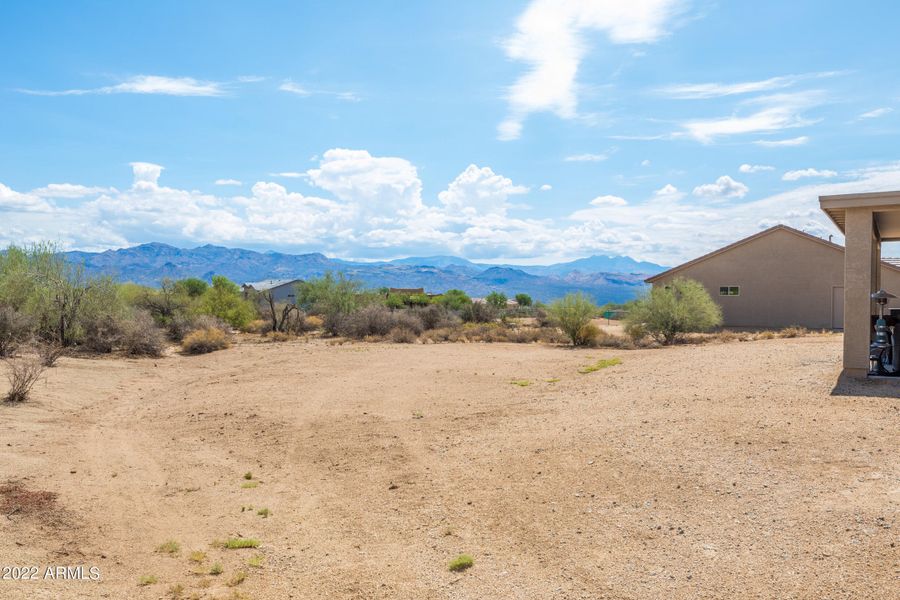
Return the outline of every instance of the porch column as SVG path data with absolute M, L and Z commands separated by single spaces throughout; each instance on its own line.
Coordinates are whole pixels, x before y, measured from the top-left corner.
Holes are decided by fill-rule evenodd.
M 846 246 L 844 272 L 844 340 L 843 366 L 845 375 L 864 378 L 868 370 L 868 352 L 872 334 L 871 317 L 873 313 L 873 304 L 870 295 L 877 287 L 880 276 L 880 245 L 875 228 L 873 212 L 871 208 L 850 208 L 846 210 L 845 237 Z

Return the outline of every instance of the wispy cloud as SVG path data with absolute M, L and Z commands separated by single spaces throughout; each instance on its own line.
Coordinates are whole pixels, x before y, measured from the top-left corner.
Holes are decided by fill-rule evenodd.
M 241 180 L 231 179 L 217 179 L 214 183 L 219 186 L 241 186 L 242 184 Z
M 589 49 L 584 35 L 591 31 L 603 31 L 612 44 L 642 44 L 655 42 L 667 34 L 673 20 L 683 3 L 679 0 L 634 0 L 627 2 L 598 2 L 594 0 L 533 0 L 516 20 L 516 33 L 503 42 L 503 49 L 510 59 L 526 63 L 530 69 L 507 90 L 508 115 L 498 126 L 498 139 L 513 140 L 521 136 L 524 121 L 530 113 L 548 111 L 564 119 L 571 119 L 577 116 L 577 89 L 576 76 L 580 64 Z
M 590 204 L 594 206 L 623 206 L 627 205 L 627 201 L 625 199 L 618 196 L 610 195 L 602 195 L 604 196 L 599 196 L 590 201 Z
M 42 96 L 59 96 L 101 94 L 148 94 L 178 96 L 224 96 L 227 92 L 221 82 L 203 81 L 188 77 L 170 77 L 150 75 L 139 75 L 128 79 L 116 85 L 85 89 L 49 90 L 17 89 L 21 93 Z
M 744 115 L 736 114 L 727 117 L 687 121 L 681 124 L 683 134 L 705 144 L 713 143 L 721 137 L 754 133 L 769 133 L 791 128 L 806 126 L 817 121 L 802 117 L 802 111 L 819 103 L 821 94 L 817 92 L 801 92 L 786 94 L 778 94 L 747 100 L 740 107 L 749 113 Z
M 787 181 L 795 181 L 804 178 L 830 178 L 838 175 L 837 171 L 829 170 L 820 170 L 813 168 L 807 168 L 807 169 L 787 171 L 782 175 L 782 180 Z
M 305 177 L 305 173 L 299 172 L 273 172 L 268 175 L 274 177 L 289 178 L 300 178 Z
M 755 140 L 753 143 L 760 146 L 772 148 L 797 146 L 804 145 L 809 142 L 810 138 L 807 136 L 797 136 L 799 137 L 777 140 Z
M 586 153 L 582 154 L 566 156 L 563 161 L 570 162 L 598 162 L 607 160 L 610 156 L 607 154 L 601 154 Z
M 835 76 L 840 72 L 821 72 L 814 73 L 773 77 L 768 79 L 748 82 L 724 83 L 675 84 L 658 88 L 657 92 L 670 98 L 679 99 L 704 99 L 752 93 L 764 92 L 787 88 L 802 80 Z
M 892 112 L 895 109 L 888 107 L 882 107 L 880 108 L 874 109 L 863 113 L 859 115 L 858 119 L 869 119 L 878 118 L 886 115 Z
M 361 100 L 360 96 L 354 92 L 346 91 L 339 92 L 317 89 L 313 89 L 307 88 L 290 80 L 285 80 L 278 88 L 279 90 L 303 97 L 308 97 L 316 95 L 320 95 L 331 96 L 343 101 L 357 102 Z
M 745 164 L 740 165 L 739 170 L 742 173 L 754 173 L 766 171 L 771 171 L 775 169 L 775 166 L 765 165 L 754 165 L 745 163 Z

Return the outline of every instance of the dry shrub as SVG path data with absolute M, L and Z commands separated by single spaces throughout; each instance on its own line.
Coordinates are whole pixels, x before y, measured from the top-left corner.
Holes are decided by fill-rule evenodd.
M 35 350 L 39 357 L 42 364 L 46 367 L 54 367 L 58 359 L 65 355 L 68 350 L 61 345 L 54 342 L 40 342 L 35 345 Z
M 410 311 L 406 310 L 393 311 L 384 306 L 376 305 L 369 305 L 346 316 L 338 330 L 340 334 L 350 338 L 359 339 L 375 336 L 386 336 L 396 329 L 406 329 L 412 332 L 417 336 L 423 332 L 425 328 L 421 319 Z
M 214 328 L 220 330 L 226 338 L 231 333 L 231 327 L 219 318 L 209 315 L 179 315 L 172 319 L 168 326 L 168 332 L 171 339 L 177 342 L 181 342 L 189 333 L 199 330 Z
M 155 321 L 149 313 L 144 311 L 140 311 L 135 313 L 131 319 L 124 324 L 121 338 L 122 348 L 127 355 L 134 356 L 142 356 L 157 357 L 162 356 L 165 346 L 165 341 L 163 333 L 156 325 Z
M 211 327 L 203 329 L 200 329 L 187 334 L 182 341 L 182 349 L 189 354 L 201 354 L 223 349 L 227 348 L 231 345 L 227 336 L 221 329 Z
M 248 324 L 241 328 L 241 331 L 245 333 L 262 334 L 270 332 L 272 328 L 271 321 L 261 319 L 257 319 L 248 323 Z
M 0 306 L 0 357 L 14 356 L 19 346 L 30 338 L 32 330 L 32 320 L 26 315 L 20 313 L 10 306 Z
M 121 344 L 123 333 L 122 323 L 114 315 L 105 314 L 90 319 L 85 322 L 83 326 L 84 330 L 83 347 L 90 351 L 98 353 L 110 353 Z
M 423 332 L 421 340 L 426 343 L 460 342 L 465 343 L 479 342 L 484 343 L 546 343 L 553 344 L 564 343 L 569 340 L 562 332 L 555 328 L 517 327 L 511 327 L 495 323 L 468 323 L 461 326 L 440 328 Z
M 8 368 L 7 376 L 10 386 L 9 390 L 4 397 L 4 401 L 9 402 L 23 402 L 27 400 L 31 390 L 43 372 L 45 368 L 40 359 L 36 357 L 26 357 L 28 358 L 9 359 L 11 358 L 4 359 Z
M 418 338 L 417 334 L 411 329 L 404 327 L 396 327 L 390 331 L 389 336 L 390 341 L 394 343 L 415 343 Z
M 445 307 L 441 305 L 432 304 L 424 307 L 417 307 L 409 310 L 410 314 L 415 315 L 421 322 L 424 330 L 430 330 L 456 326 L 461 323 L 461 319 L 454 313 Z
M 781 330 L 781 337 L 788 338 L 800 337 L 805 336 L 810 334 L 809 330 L 804 327 L 796 326 L 791 326 Z
M 323 319 L 318 316 L 312 315 L 307 315 L 304 319 L 304 326 L 308 328 L 308 331 L 313 331 L 317 330 L 322 329 L 323 325 Z
M 295 338 L 296 337 L 289 334 L 289 333 L 277 331 L 271 331 L 264 335 L 266 340 L 273 342 L 285 342 Z

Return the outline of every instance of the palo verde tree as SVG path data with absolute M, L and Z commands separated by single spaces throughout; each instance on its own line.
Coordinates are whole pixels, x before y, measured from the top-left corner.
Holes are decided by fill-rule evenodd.
M 639 337 L 645 333 L 661 344 L 673 344 L 683 339 L 686 333 L 707 331 L 722 324 L 722 310 L 712 299 L 701 283 L 687 278 L 676 278 L 664 286 L 654 286 L 649 293 L 632 304 L 625 318 L 626 329 L 632 337 Z

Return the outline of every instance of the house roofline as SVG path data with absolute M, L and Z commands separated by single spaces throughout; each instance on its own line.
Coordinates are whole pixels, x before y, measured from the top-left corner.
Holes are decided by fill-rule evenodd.
M 652 284 L 683 270 L 696 265 L 724 253 L 780 230 L 788 232 L 803 238 L 816 242 L 843 253 L 846 249 L 840 245 L 783 224 L 779 224 L 708 253 L 658 274 L 645 279 L 644 282 Z M 900 273 L 900 267 L 881 261 L 882 266 Z

